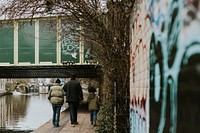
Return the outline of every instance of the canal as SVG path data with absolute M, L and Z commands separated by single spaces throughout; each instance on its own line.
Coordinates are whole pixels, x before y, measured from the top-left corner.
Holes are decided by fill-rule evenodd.
M 0 96 L 0 132 L 5 133 L 29 133 L 34 130 L 36 129 L 46 122 L 52 118 L 52 108 L 47 98 L 47 94 L 20 94 L 14 94 L 16 95 L 12 95 Z M 63 106 L 62 110 L 64 110 L 66 106 Z

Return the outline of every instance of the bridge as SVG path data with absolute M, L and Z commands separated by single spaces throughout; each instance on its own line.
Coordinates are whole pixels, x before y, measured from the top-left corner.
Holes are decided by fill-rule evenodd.
M 100 77 L 102 73 L 99 65 L 67 65 L 59 66 L 61 65 L 52 66 L 48 66 L 44 65 L 46 66 L 0 66 L 0 78 L 62 78 L 69 78 L 71 74 L 76 74 L 77 78 L 96 78 Z
M 80 36 L 78 41 L 74 37 L 70 35 L 65 33 L 68 25 L 65 19 L 57 17 L 53 18 L 54 17 L 49 18 L 47 17 L 45 18 L 35 18 L 31 20 L 25 19 L 18 19 L 0 22 L 0 78 L 35 78 L 33 77 L 44 78 L 69 77 L 72 73 L 77 75 L 79 77 L 86 78 L 92 78 L 97 77 L 101 74 L 100 67 L 98 66 L 98 62 L 94 61 L 91 55 L 91 46 L 84 42 L 82 35 Z

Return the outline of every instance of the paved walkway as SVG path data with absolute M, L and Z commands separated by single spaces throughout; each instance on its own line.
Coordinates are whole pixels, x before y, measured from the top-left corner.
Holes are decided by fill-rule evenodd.
M 69 121 L 59 133 L 94 133 L 95 131 L 94 132 L 94 128 L 90 123 L 89 114 L 79 114 L 78 117 L 79 124 L 74 127 L 71 127 L 71 125 Z
M 52 124 L 52 120 L 50 120 L 42 125 L 42 126 L 32 132 L 33 133 L 95 133 L 95 129 L 94 128 L 90 123 L 90 115 L 88 111 L 87 110 L 87 105 L 81 105 L 79 109 L 78 116 L 78 120 L 79 124 L 74 127 L 71 127 L 71 124 L 69 118 L 70 117 L 69 114 L 68 110 L 66 110 L 61 113 L 60 120 L 60 126 L 56 128 L 54 128 Z

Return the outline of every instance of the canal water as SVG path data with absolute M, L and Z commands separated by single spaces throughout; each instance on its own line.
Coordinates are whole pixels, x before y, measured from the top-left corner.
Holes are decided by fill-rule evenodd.
M 34 130 L 41 126 L 43 124 L 48 121 L 52 118 L 52 108 L 47 98 L 47 94 L 25 94 L 27 95 L 19 94 L 14 94 L 16 95 L 12 95 L 0 96 L 0 132 L 5 133 L 25 133 L 23 132 L 29 133 Z M 64 110 L 66 106 L 63 106 L 62 110 Z

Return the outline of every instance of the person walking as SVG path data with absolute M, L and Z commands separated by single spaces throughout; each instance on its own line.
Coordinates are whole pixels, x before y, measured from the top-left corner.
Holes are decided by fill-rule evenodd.
M 48 95 L 48 99 L 49 99 L 51 104 L 52 104 L 53 111 L 53 115 L 52 122 L 54 126 L 55 127 L 59 127 L 60 115 L 60 111 L 62 106 L 64 102 L 64 92 L 62 88 L 62 86 L 60 86 L 60 81 L 61 80 L 57 79 L 54 85 L 50 87 L 50 89 Z
M 99 99 L 97 95 L 96 93 L 95 95 L 96 89 L 94 87 L 90 86 L 88 89 L 89 94 L 88 97 L 88 109 L 90 112 L 90 117 L 91 125 L 92 125 L 96 126 L 97 114 L 97 113 L 99 109 Z
M 77 117 L 77 115 L 79 104 L 83 99 L 83 93 L 82 88 L 79 81 L 77 80 L 76 79 L 75 75 L 73 74 L 72 73 L 70 81 L 68 81 L 68 82 L 64 84 L 63 89 L 66 93 L 66 102 L 68 103 L 70 112 L 70 116 L 71 126 L 74 127 L 78 124 Z

